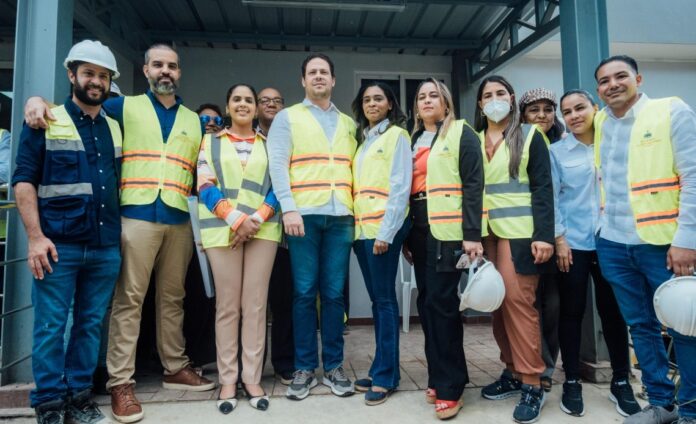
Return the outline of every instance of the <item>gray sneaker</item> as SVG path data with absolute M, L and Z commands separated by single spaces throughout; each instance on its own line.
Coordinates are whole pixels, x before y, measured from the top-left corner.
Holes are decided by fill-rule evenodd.
M 678 413 L 678 409 L 675 405 L 674 410 L 670 411 L 660 406 L 648 405 L 639 412 L 629 416 L 624 420 L 623 424 L 669 424 L 679 419 Z
M 338 366 L 332 370 L 324 373 L 323 384 L 331 388 L 332 393 L 340 397 L 345 397 L 353 395 L 355 392 L 354 386 L 351 380 L 346 375 L 342 366 Z
M 293 400 L 301 400 L 306 398 L 309 394 L 311 389 L 317 385 L 317 381 L 313 370 L 298 370 L 294 372 L 292 381 L 288 387 L 286 394 L 286 398 Z
M 672 424 L 696 424 L 696 418 L 690 417 L 680 417 L 678 421 L 677 421 Z

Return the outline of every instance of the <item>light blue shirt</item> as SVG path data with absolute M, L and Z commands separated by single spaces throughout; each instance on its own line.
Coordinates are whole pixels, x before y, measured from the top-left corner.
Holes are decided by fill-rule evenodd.
M 291 130 L 287 110 L 282 110 L 274 117 L 267 139 L 267 144 L 269 160 L 269 171 L 274 191 L 283 212 L 297 211 L 302 215 L 308 215 L 312 214 L 338 216 L 353 215 L 352 211 L 339 201 L 334 193 L 326 204 L 316 207 L 298 208 L 292 196 L 290 185 L 289 168 L 292 151 L 292 141 Z M 310 100 L 305 98 L 302 104 L 308 107 L 313 117 L 317 120 L 329 142 L 329 147 L 331 147 L 336 130 L 340 113 L 337 107 L 332 103 L 328 109 L 324 110 L 313 104 Z
M 551 145 L 550 152 L 554 195 L 555 237 L 564 236 L 572 250 L 595 251 L 595 232 L 599 219 L 599 203 L 596 183 L 593 145 L 588 146 L 579 141 L 572 133 L 567 137 Z
M 384 241 L 391 244 L 396 234 L 403 225 L 409 200 L 412 176 L 412 165 L 410 139 L 402 134 L 397 140 L 389 180 L 390 187 L 384 215 L 376 240 Z M 362 169 L 364 156 L 370 147 L 388 127 L 389 120 L 385 119 L 373 128 L 366 128 L 362 151 L 354 158 L 357 172 L 359 175 Z M 361 233 L 359 239 L 367 238 Z
M 641 94 L 639 99 L 622 118 L 617 118 L 609 107 L 605 108 L 608 118 L 603 122 L 601 147 L 602 179 L 605 192 L 605 209 L 600 218 L 598 230 L 602 238 L 618 243 L 627 244 L 645 244 L 638 235 L 629 199 L 627 178 L 628 170 L 628 155 L 630 135 L 636 116 L 645 105 L 648 98 L 646 94 Z M 671 137 L 674 165 L 680 181 L 679 216 L 677 220 L 678 227 L 671 245 L 684 248 L 696 249 L 696 113 L 685 103 L 679 100 L 672 102 L 671 119 Z
M 0 142 L 0 184 L 4 184 L 8 183 L 9 179 L 9 171 L 11 156 L 11 135 L 9 131 L 0 128 L 0 135 L 1 133 Z

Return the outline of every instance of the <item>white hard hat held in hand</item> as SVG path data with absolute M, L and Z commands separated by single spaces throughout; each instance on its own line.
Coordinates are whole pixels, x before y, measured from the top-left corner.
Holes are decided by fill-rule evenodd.
M 482 263 L 476 264 L 472 264 L 469 268 L 469 274 L 466 287 L 460 295 L 460 302 L 459 311 L 469 308 L 481 312 L 492 312 L 498 309 L 504 300 L 505 294 L 505 286 L 501 275 L 492 263 L 484 259 L 481 259 Z
M 668 280 L 659 287 L 654 294 L 653 303 L 656 315 L 659 321 L 664 325 L 683 335 L 692 337 L 696 336 L 696 276 L 685 276 L 673 278 Z
M 76 61 L 85 62 L 104 67 L 113 72 L 112 79 L 117 79 L 120 74 L 118 71 L 115 57 L 111 50 L 98 41 L 88 40 L 84 40 L 72 46 L 63 64 L 67 70 L 70 63 Z

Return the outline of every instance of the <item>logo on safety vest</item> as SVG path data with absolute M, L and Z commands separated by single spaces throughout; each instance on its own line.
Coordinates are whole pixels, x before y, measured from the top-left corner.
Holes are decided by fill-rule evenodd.
M 639 147 L 643 147 L 651 145 L 659 142 L 661 140 L 653 138 L 653 134 L 650 130 L 646 130 L 642 137 L 642 138 L 639 143 Z

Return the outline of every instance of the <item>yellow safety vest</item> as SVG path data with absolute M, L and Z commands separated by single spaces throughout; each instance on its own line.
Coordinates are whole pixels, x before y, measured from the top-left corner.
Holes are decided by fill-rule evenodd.
M 396 146 L 400 136 L 408 138 L 408 134 L 404 129 L 397 126 L 392 126 L 373 142 L 364 155 L 359 174 L 357 168 L 357 161 L 353 163 L 353 206 L 355 221 L 355 239 L 359 238 L 361 234 L 368 239 L 376 238 L 383 220 L 390 189 L 390 177 Z M 361 144 L 356 153 L 356 158 L 361 154 L 365 145 Z
M 216 185 L 234 208 L 248 215 L 254 214 L 262 205 L 271 185 L 268 169 L 268 160 L 264 138 L 258 133 L 246 165 L 242 168 L 242 163 L 234 146 L 226 137 L 221 138 L 207 134 L 204 139 L 206 160 L 214 173 L 217 181 Z M 199 215 L 202 243 L 205 248 L 229 246 L 234 233 L 225 221 L 215 216 L 201 201 L 199 207 Z M 255 238 L 279 242 L 281 238 L 280 214 L 276 214 L 267 221 L 262 224 Z
M 53 152 L 64 150 L 79 152 L 84 152 L 85 148 L 83 142 L 75 125 L 64 105 L 50 109 L 56 120 L 51 122 L 45 132 L 46 150 Z M 90 181 L 80 181 L 76 171 L 75 180 L 61 184 L 39 185 L 37 191 L 37 197 L 41 199 L 63 196 L 93 196 L 92 185 Z M 121 157 L 123 137 L 118 122 L 111 118 L 105 116 L 111 135 L 114 148 L 114 157 L 117 161 Z M 75 168 L 80 166 L 76 158 Z
M 164 143 L 157 115 L 149 97 L 144 94 L 139 96 L 125 97 L 123 109 L 123 122 L 124 132 L 121 189 L 121 205 L 147 205 L 153 203 L 159 194 L 164 203 L 187 213 L 187 197 L 191 191 L 196 162 L 202 136 L 198 116 L 183 105 L 179 105 L 174 124 L 166 143 Z
M 353 207 L 351 163 L 356 150 L 357 143 L 354 136 L 355 132 L 355 125 L 350 117 L 342 113 L 339 116 L 335 133 L 332 144 L 326 137 L 324 131 L 311 113 L 308 107 L 302 104 L 297 104 L 287 109 L 291 132 L 292 149 L 289 174 L 292 195 L 298 208 L 317 207 L 328 203 L 332 194 L 352 212 Z
M 672 101 L 682 101 L 676 97 L 659 99 L 648 99 L 636 117 L 630 134 L 628 157 L 628 192 L 637 232 L 640 238 L 648 244 L 659 245 L 671 244 L 677 228 L 680 192 L 679 177 L 674 162 L 671 139 L 671 117 Z M 604 108 L 595 115 L 595 163 L 599 177 L 601 198 L 601 214 L 604 210 L 605 196 L 601 174 L 602 170 L 600 146 L 602 139 L 602 126 L 608 116 Z
M 503 141 L 489 162 L 485 149 L 485 132 L 480 133 L 482 153 L 484 160 L 485 186 L 483 220 L 483 236 L 488 235 L 488 225 L 496 236 L 506 239 L 525 239 L 532 238 L 534 228 L 531 203 L 531 194 L 527 169 L 529 158 L 529 149 L 535 133 L 541 134 L 548 146 L 549 141 L 543 132 L 535 125 L 522 124 L 524 146 L 517 179 L 510 179 L 509 168 L 510 157 L 507 143 Z
M 463 119 L 452 122 L 444 137 L 439 136 L 432 146 L 427 161 L 426 187 L 428 219 L 431 233 L 437 239 L 443 241 L 463 241 L 462 218 L 462 183 L 459 171 L 459 162 L 460 142 L 463 131 L 470 125 Z

